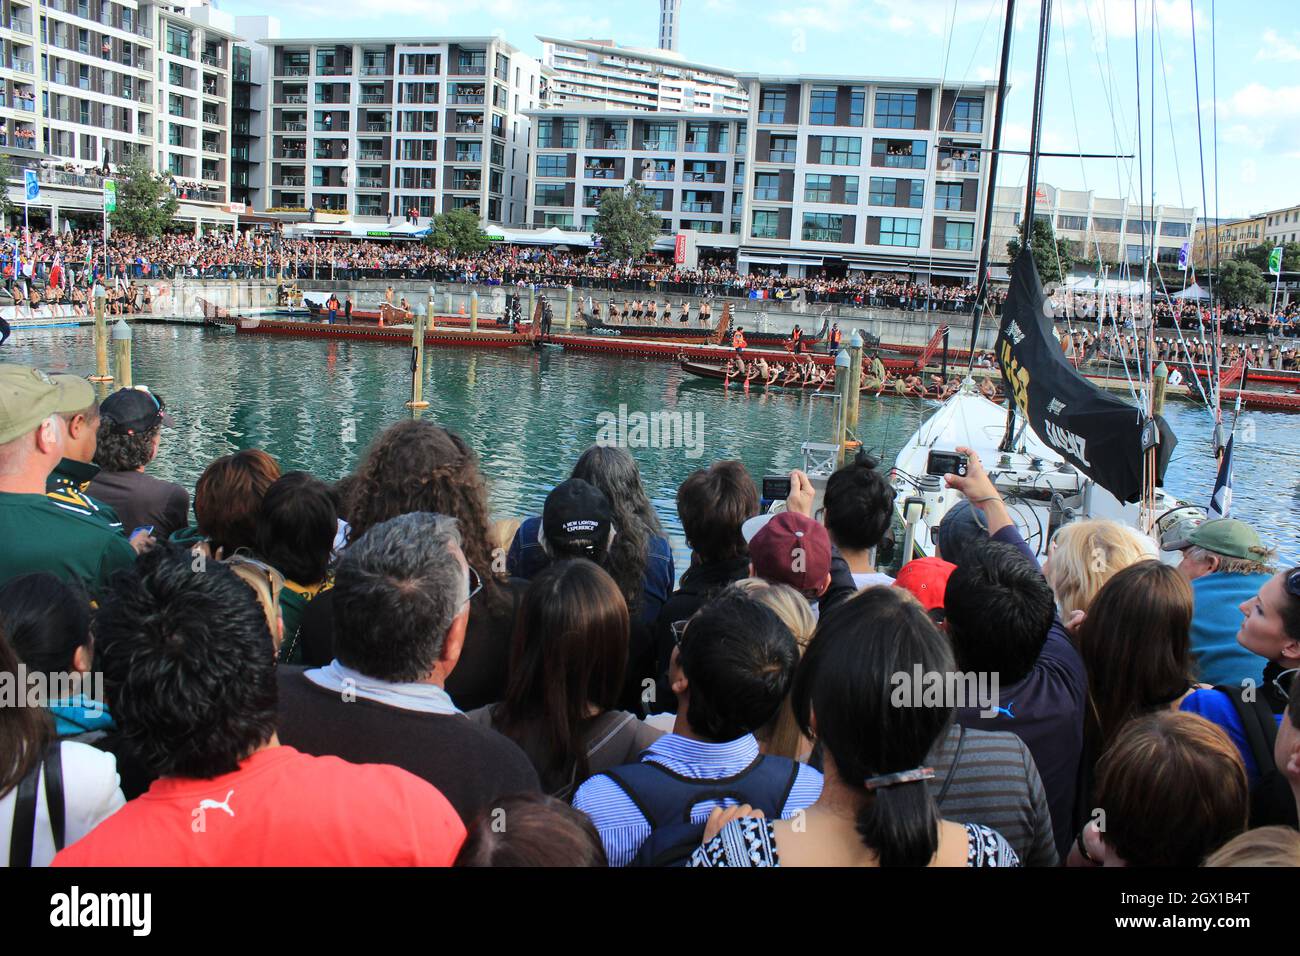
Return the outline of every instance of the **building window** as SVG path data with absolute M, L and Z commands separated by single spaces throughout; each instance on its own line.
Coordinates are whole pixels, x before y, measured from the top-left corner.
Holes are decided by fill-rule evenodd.
M 803 218 L 802 237 L 805 241 L 832 242 L 843 242 L 843 216 L 825 213 L 805 213 Z
M 962 188 L 961 184 L 935 183 L 935 210 L 961 210 Z
M 820 174 L 807 174 L 805 182 L 804 202 L 831 203 L 831 176 Z
M 779 224 L 779 213 L 774 210 L 754 210 L 751 234 L 753 238 L 772 239 L 778 238 Z
M 1121 220 L 1113 218 L 1094 217 L 1093 222 L 1093 229 L 1098 232 L 1117 233 L 1121 231 Z
M 882 217 L 880 221 L 880 245 L 919 247 L 921 219 L 908 218 Z
M 874 139 L 873 144 L 873 165 L 882 166 L 889 168 L 910 168 L 925 169 L 926 140 L 916 140 Z
M 563 177 L 567 175 L 567 156 L 558 154 L 540 154 L 537 159 L 537 176 L 542 177 Z
M 535 190 L 535 205 L 541 207 L 563 207 L 568 205 L 565 198 L 566 189 L 565 184 L 548 184 L 538 183 Z
M 640 147 L 647 150 L 671 151 L 676 149 L 677 141 L 677 123 L 648 123 L 645 128 L 645 138 Z
M 189 31 L 169 23 L 167 27 L 166 42 L 166 49 L 168 54 L 188 59 L 190 54 L 191 35 Z
M 836 87 L 828 89 L 815 89 L 811 91 L 809 125 L 836 126 L 836 113 L 837 91 Z
M 755 179 L 754 198 L 758 200 L 780 200 L 780 175 L 776 173 L 757 173 Z
M 758 119 L 758 123 L 771 124 L 783 124 L 785 120 L 787 97 L 786 91 L 781 89 L 764 89 L 761 93 Z
M 917 95 L 913 93 L 877 93 L 876 98 L 874 125 L 881 128 L 912 129 L 916 128 Z
M 770 140 L 770 151 L 767 161 L 791 163 L 796 162 L 797 142 L 797 137 L 792 135 L 774 136 Z
M 818 163 L 825 165 L 843 165 L 856 166 L 861 164 L 861 137 L 821 137 Z
M 1087 216 L 1062 215 L 1058 217 L 1057 228 L 1064 229 L 1077 230 L 1081 231 L 1087 229 Z
M 1162 221 L 1160 225 L 1160 234 L 1164 236 L 1177 237 L 1187 237 L 1190 231 L 1189 224 L 1185 222 Z
M 539 148 L 576 148 L 578 144 L 578 119 L 563 119 L 557 131 L 555 123 L 545 120 L 540 121 L 537 144 Z
M 905 205 L 911 208 L 922 208 L 924 200 L 924 180 L 902 180 L 908 184 L 906 202 L 901 204 L 898 200 L 897 183 L 901 180 L 885 177 L 871 177 L 869 185 L 869 205 L 878 206 L 894 206 Z
M 964 97 L 957 97 L 954 104 L 951 129 L 955 132 L 974 133 L 982 133 L 982 125 L 984 102 L 982 97 Z
M 974 224 L 969 222 L 947 222 L 945 226 L 944 239 L 944 248 L 950 250 L 971 251 L 973 247 Z

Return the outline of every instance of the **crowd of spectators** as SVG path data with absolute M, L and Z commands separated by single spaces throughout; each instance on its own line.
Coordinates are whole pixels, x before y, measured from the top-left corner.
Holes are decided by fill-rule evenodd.
M 1166 532 L 1162 549 L 1183 552 L 1177 568 L 1156 561 L 1154 541 L 1108 520 L 1067 523 L 1039 567 L 977 455 L 946 484 L 966 500 L 940 524 L 935 555 L 886 566 L 895 492 L 876 462 L 862 453 L 830 477 L 820 508 L 809 476 L 794 470 L 784 511 L 766 512 L 743 464 L 720 460 L 689 475 L 677 490 L 676 507 L 692 556 L 681 577 L 632 455 L 619 447 L 588 448 L 535 516 L 493 516 L 473 442 L 426 420 L 403 421 L 383 431 L 346 476 L 289 472 L 255 447 L 210 462 L 191 493 L 147 472 L 177 423 L 149 390 L 122 388 L 100 403 L 83 378 L 0 363 L 0 680 L 46 675 L 44 707 L 0 707 L 0 848 L 12 865 L 907 866 L 1296 865 L 1296 807 L 1300 792 L 1300 707 L 1288 699 L 1300 661 L 1300 569 L 1275 569 L 1270 548 L 1245 522 L 1188 520 Z

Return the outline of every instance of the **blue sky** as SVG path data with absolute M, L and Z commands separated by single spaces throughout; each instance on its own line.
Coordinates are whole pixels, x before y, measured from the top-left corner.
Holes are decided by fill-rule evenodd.
M 1042 149 L 1056 152 L 1129 153 L 1136 152 L 1135 3 L 1140 67 L 1144 194 L 1159 203 L 1196 206 L 1202 215 L 1240 216 L 1300 203 L 1300 22 L 1293 0 L 1220 0 L 1215 11 L 1210 0 L 1054 0 Z M 789 4 L 731 0 L 683 0 L 680 50 L 688 59 L 740 70 L 779 73 L 945 77 L 949 83 L 995 79 L 1004 0 L 794 0 Z M 280 18 L 282 36 L 488 35 L 497 32 L 528 54 L 541 55 L 537 34 L 609 38 L 626 45 L 653 47 L 657 42 L 658 0 L 219 0 L 220 9 L 233 14 L 269 14 Z M 1018 0 L 1004 146 L 1021 149 L 1027 142 L 1039 3 Z M 1093 187 L 1101 197 L 1140 195 L 1136 160 L 1043 159 L 1039 180 L 1068 188 Z M 1193 17 L 1199 64 L 1206 203 L 1202 201 L 1192 37 Z M 1015 156 L 1004 159 L 999 184 L 1024 184 L 1025 159 Z M 1217 116 L 1217 198 L 1213 168 Z M 1152 82 L 1152 2 L 1156 24 Z M 1211 74 L 1212 34 L 1218 70 Z

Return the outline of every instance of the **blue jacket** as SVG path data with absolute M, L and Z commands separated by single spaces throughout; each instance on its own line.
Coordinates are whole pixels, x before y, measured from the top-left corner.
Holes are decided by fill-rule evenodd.
M 1191 582 L 1194 598 L 1194 612 L 1191 627 L 1191 651 L 1197 662 L 1200 680 L 1206 684 L 1240 686 L 1243 680 L 1258 680 L 1268 661 L 1240 645 L 1236 638 L 1243 620 L 1239 605 L 1256 594 L 1271 576 L 1267 573 L 1247 574 L 1217 572 L 1199 577 Z
M 661 608 L 672 592 L 675 578 L 674 560 L 669 542 L 665 537 L 653 537 L 648 544 L 646 566 L 643 579 L 643 598 L 640 615 L 641 621 L 648 625 L 654 622 Z M 525 519 L 518 529 L 507 554 L 507 570 L 513 576 L 529 580 L 542 571 L 551 561 L 540 543 L 541 517 L 536 516 Z

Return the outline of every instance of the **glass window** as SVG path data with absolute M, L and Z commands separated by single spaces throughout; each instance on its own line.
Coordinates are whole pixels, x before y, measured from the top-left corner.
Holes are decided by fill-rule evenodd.
M 877 93 L 876 98 L 874 125 L 883 128 L 912 129 L 916 127 L 916 118 L 917 96 L 913 93 Z
M 537 160 L 537 176 L 542 177 L 563 177 L 567 175 L 567 156 L 560 154 L 539 154 Z
M 751 235 L 755 238 L 778 239 L 779 215 L 776 210 L 754 210 Z
M 1178 237 L 1187 237 L 1189 234 L 1189 224 L 1185 222 L 1162 221 L 1160 225 L 1160 234 L 1165 236 Z
M 935 210 L 961 210 L 962 188 L 961 184 L 951 183 L 935 183 Z
M 918 247 L 920 239 L 920 219 L 908 218 L 882 217 L 880 221 L 880 245 Z
M 1093 222 L 1093 227 L 1095 231 L 1101 232 L 1116 233 L 1120 232 L 1121 226 L 1121 220 L 1113 218 L 1094 217 Z
M 823 174 L 808 174 L 806 177 L 804 198 L 805 202 L 831 203 L 831 176 Z M 807 221 L 805 217 L 805 230 Z
M 925 168 L 926 140 L 909 140 L 875 139 L 873 143 L 873 164 L 890 168 L 912 168 L 921 169 Z
M 807 241 L 834 242 L 843 242 L 842 235 L 843 216 L 825 213 L 805 213 L 803 219 L 802 238 Z
M 780 175 L 776 173 L 757 173 L 755 179 L 754 198 L 760 200 L 778 200 L 780 196 Z
M 836 111 L 837 91 L 835 87 L 828 89 L 813 89 L 811 93 L 809 123 L 813 125 L 836 126 Z
M 838 165 L 860 165 L 861 137 L 822 137 L 820 141 L 820 151 L 818 159 L 819 164 Z
M 761 92 L 758 123 L 779 124 L 785 122 L 785 116 L 787 97 L 786 91 L 782 89 L 765 89 Z
M 641 148 L 649 150 L 675 150 L 677 142 L 677 123 L 648 123 L 645 128 L 645 140 L 640 144 Z
M 1087 216 L 1062 215 L 1058 217 L 1057 227 L 1062 229 L 1083 230 L 1087 229 Z
M 578 122 L 577 118 L 563 119 L 559 131 L 555 131 L 555 124 L 547 120 L 541 120 L 538 129 L 538 137 L 537 144 L 539 148 L 576 148 L 578 143 Z
M 944 243 L 944 249 L 971 251 L 973 247 L 974 224 L 969 222 L 949 222 L 945 224 Z
M 977 133 L 982 132 L 982 125 L 984 102 L 983 97 L 968 97 L 962 96 L 955 99 L 952 121 L 952 130 L 956 132 Z
M 546 207 L 562 207 L 566 205 L 564 184 L 550 184 L 538 183 L 535 190 L 535 205 Z
M 796 161 L 797 137 L 793 136 L 771 136 L 769 162 L 785 162 L 792 163 Z
M 869 204 L 879 206 L 896 206 L 901 205 L 897 199 L 897 184 L 899 180 L 887 177 L 871 177 L 869 187 Z M 922 208 L 924 200 L 924 180 L 902 180 L 908 184 L 906 205 L 911 208 Z

